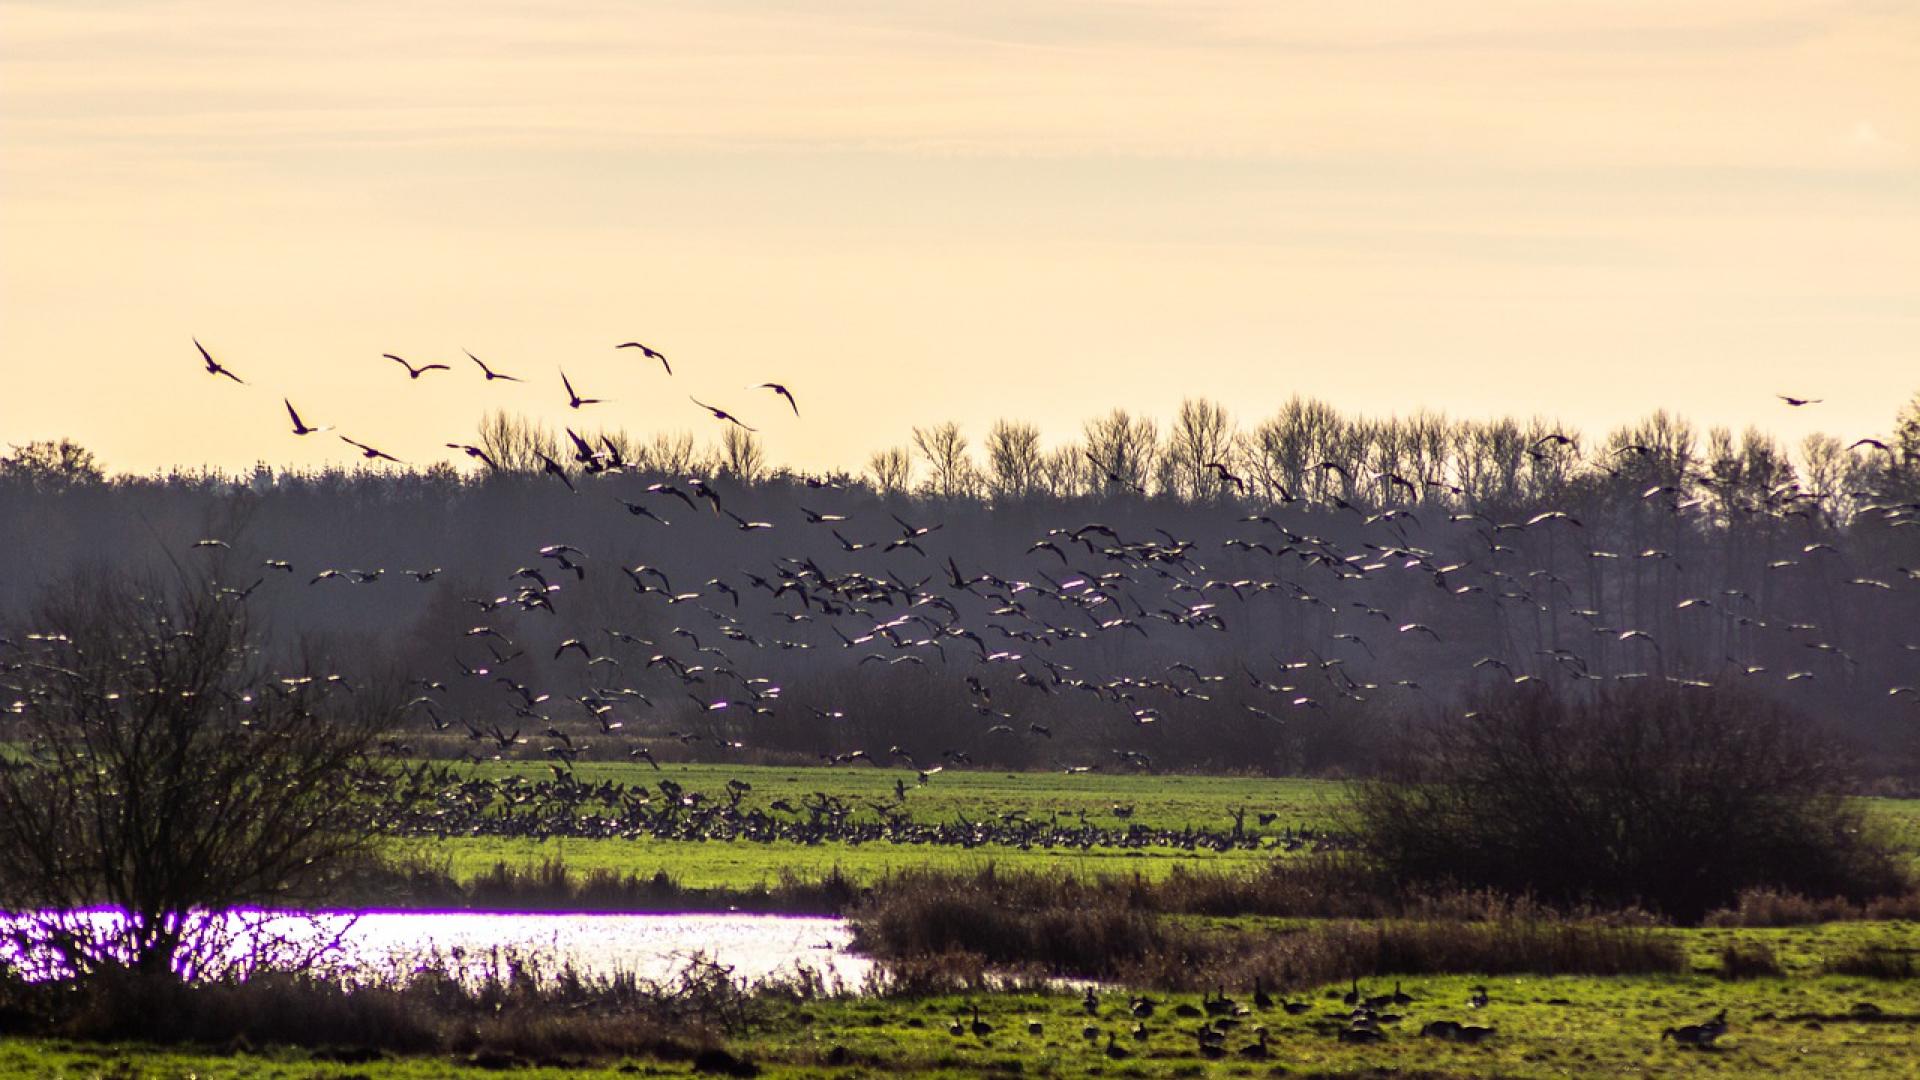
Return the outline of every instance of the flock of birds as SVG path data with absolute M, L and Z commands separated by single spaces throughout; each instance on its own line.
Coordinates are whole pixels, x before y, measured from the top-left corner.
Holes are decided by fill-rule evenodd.
M 549 785 L 440 777 L 438 802 L 406 822 L 423 832 L 696 836 L 1031 846 L 1259 846 L 1243 827 L 1178 831 L 1057 821 L 912 822 L 904 813 L 909 788 L 859 822 L 831 795 L 781 818 L 659 784 L 602 793 L 573 779 L 576 760 L 610 755 L 654 763 L 660 741 L 709 758 L 790 745 L 780 671 L 832 673 L 841 691 L 874 673 L 914 673 L 953 686 L 949 710 L 974 719 L 985 746 L 1049 744 L 1063 725 L 1076 735 L 1065 771 L 1153 771 L 1155 748 L 1179 748 L 1188 718 L 1237 706 L 1238 720 L 1283 741 L 1291 718 L 1367 700 L 1419 701 L 1422 674 L 1453 664 L 1450 688 L 1493 682 L 1662 680 L 1707 687 L 1719 680 L 1861 680 L 1858 646 L 1800 614 L 1766 610 L 1768 596 L 1733 586 L 1676 597 L 1678 559 L 1662 548 L 1610 553 L 1581 539 L 1587 525 L 1561 508 L 1506 522 L 1471 508 L 1450 510 L 1446 526 L 1418 521 L 1414 507 L 1249 507 L 1215 553 L 1159 524 L 1145 530 L 1095 521 L 1045 528 L 1010 565 L 988 569 L 989 550 L 960 537 L 941 549 L 943 524 L 856 502 L 825 480 L 806 480 L 807 491 L 848 505 L 799 506 L 800 524 L 739 514 L 740 496 L 700 477 L 643 478 L 611 497 L 639 520 L 707 524 L 692 557 L 758 551 L 759 567 L 695 566 L 695 587 L 655 563 L 621 561 L 611 571 L 570 541 L 545 543 L 496 596 L 469 596 L 475 619 L 448 647 L 454 669 L 420 675 L 407 710 L 478 761 L 540 753 L 554 765 Z M 1765 564 L 1768 575 L 1820 575 L 1816 587 L 1850 594 L 1854 613 L 1886 596 L 1908 617 L 1920 612 L 1920 572 L 1898 564 L 1872 571 L 1836 546 L 1837 532 L 1809 532 L 1812 540 Z M 949 742 L 935 753 L 905 716 L 886 745 L 849 746 L 847 708 L 817 694 L 808 708 L 824 764 L 909 768 L 923 784 L 948 767 L 972 766 L 977 750 Z M 636 470 L 611 447 L 570 431 L 572 462 L 545 457 L 545 471 L 578 495 L 578 479 L 620 480 Z M 639 607 L 634 624 L 560 616 L 589 575 L 615 574 Z M 1862 512 L 1902 545 L 1875 552 L 1920 552 L 1920 504 L 1869 491 Z M 1640 574 L 1652 569 L 1660 628 L 1622 623 L 1600 606 L 1625 595 L 1614 567 L 1632 567 L 1632 611 L 1647 612 Z M 1660 484 L 1639 500 L 1666 507 L 1675 541 L 1694 509 L 1674 484 Z M 1698 617 L 1714 617 L 1725 644 L 1750 654 L 1685 661 L 1707 626 Z M 328 566 L 306 581 L 374 585 L 387 571 Z M 220 592 L 244 601 L 273 573 L 298 574 L 290 558 L 270 557 L 257 581 Z M 1920 627 L 1888 618 L 1907 638 L 1890 644 L 1920 668 Z M 453 368 L 389 355 L 412 383 Z M 1784 521 L 1806 502 L 1793 494 L 1755 509 Z M 196 340 L 208 376 L 247 384 Z M 1752 659 L 1765 648 L 1812 662 L 1784 670 Z M 1920 702 L 1911 680 L 1884 687 L 1884 700 Z M 667 373 L 669 359 L 641 342 L 621 342 Z M 569 407 L 598 405 L 561 372 Z M 1268 844 L 1320 844 L 1338 839 L 1288 832 Z M 521 381 L 468 353 L 484 380 Z M 287 400 L 295 436 L 321 433 Z M 1546 455 L 1575 441 L 1553 433 L 1531 450 Z M 720 423 L 742 423 L 725 409 L 695 401 Z M 792 409 L 800 410 L 786 384 L 763 382 Z M 443 569 L 425 566 L 402 573 L 430 583 Z M 341 434 L 367 458 L 393 457 Z M 479 446 L 446 444 L 493 466 Z M 1888 650 L 1878 629 L 1863 646 Z M 1280 644 L 1254 656 L 1251 640 Z M 1427 538 L 1450 535 L 1452 553 Z
M 1383 477 L 1407 502 L 1368 509 L 1334 496 L 1327 505 L 1238 506 L 1231 535 L 1207 547 L 1175 516 L 1147 526 L 1116 520 L 1059 522 L 1003 554 L 901 502 L 877 505 L 826 480 L 805 480 L 799 515 L 759 513 L 752 496 L 707 478 L 645 476 L 610 443 L 568 431 L 570 461 L 542 454 L 544 473 L 577 497 L 594 485 L 646 529 L 697 531 L 681 566 L 601 560 L 561 536 L 529 553 L 496 594 L 464 597 L 475 617 L 448 647 L 452 669 L 419 674 L 406 712 L 480 762 L 537 753 L 551 762 L 552 779 L 485 775 L 424 761 L 396 771 L 389 827 L 416 835 L 568 836 L 1065 848 L 1294 849 L 1342 846 L 1340 835 L 1234 819 L 1231 828 L 1153 828 L 1127 821 L 1130 808 L 1112 807 L 1113 823 L 1012 810 L 983 820 L 915 821 L 904 776 L 890 799 L 854 801 L 825 791 L 763 809 L 744 805 L 751 785 L 732 779 L 720 797 L 688 790 L 672 779 L 582 781 L 574 765 L 596 755 L 652 763 L 662 742 L 714 758 L 763 749 L 745 740 L 788 714 L 780 668 L 829 670 L 848 683 L 874 672 L 911 672 L 949 686 L 954 710 L 972 718 L 978 739 L 1049 743 L 1065 725 L 1111 743 L 1104 755 L 1059 763 L 1067 773 L 1153 770 L 1146 741 L 1206 708 L 1237 707 L 1238 718 L 1281 739 L 1292 719 L 1381 698 L 1402 704 L 1425 692 L 1417 675 L 1451 665 L 1451 686 L 1552 681 L 1572 686 L 1653 680 L 1704 688 L 1722 681 L 1847 682 L 1876 678 L 1854 652 L 1902 657 L 1897 678 L 1920 668 L 1920 569 L 1893 561 L 1919 552 L 1920 502 L 1910 492 L 1854 492 L 1883 543 L 1844 550 L 1799 491 L 1772 491 L 1748 512 L 1803 530 L 1763 562 L 1766 574 L 1809 581 L 1773 593 L 1726 584 L 1696 592 L 1675 554 L 1700 505 L 1680 483 L 1651 485 L 1637 502 L 1662 514 L 1673 549 L 1606 550 L 1573 512 L 1548 507 L 1510 521 L 1477 508 L 1424 502 L 1428 489 L 1461 490 L 1435 478 Z M 1120 1022 L 1128 1039 L 1146 1042 L 1158 1009 L 1186 1022 L 1202 1057 L 1263 1060 L 1271 1053 L 1261 1013 L 1313 1011 L 1255 986 L 1249 1003 L 1210 993 L 1197 1003 L 1133 998 Z M 915 716 L 899 717 L 897 743 L 815 747 L 825 765 L 905 768 L 923 786 L 947 768 L 974 765 L 977 749 L 915 745 Z M 1320 1026 L 1346 1043 L 1386 1040 L 1415 995 L 1364 993 L 1357 982 Z M 386 568 L 300 567 L 273 556 L 261 568 L 313 586 L 374 586 Z M 618 582 L 636 614 L 630 624 L 572 600 L 590 578 Z M 1132 1054 L 1087 990 L 1085 1040 L 1116 1061 Z M 1728 1030 L 1725 1015 L 1664 1029 L 1662 1039 L 1708 1048 Z M 1422 1036 L 1470 1044 L 1494 1037 L 1494 1027 L 1438 1018 L 1420 1028 Z M 1896 612 L 1843 641 L 1838 622 L 1880 602 Z M 848 714 L 831 702 L 806 706 L 822 733 L 850 728 Z M 1832 626 L 1772 606 L 1811 596 L 1835 614 Z M 387 354 L 412 383 L 455 368 Z M 1734 655 L 1698 657 L 1702 615 Z M 295 437 L 330 432 L 282 398 Z M 196 340 L 207 375 L 249 385 Z M 1876 687 L 1880 698 L 1920 706 L 1912 681 Z M 1577 440 L 1555 432 L 1533 443 L 1531 455 L 1570 451 Z M 604 404 L 558 374 L 570 410 Z M 674 372 L 665 354 L 632 340 L 617 347 Z M 727 409 L 689 398 L 716 422 L 754 431 Z M 339 434 L 365 460 L 400 462 L 374 445 Z M 467 353 L 485 382 L 525 382 Z M 1236 634 L 1284 643 L 1292 651 L 1236 649 Z M 269 578 L 220 587 L 220 595 L 243 601 Z M 484 447 L 449 441 L 445 445 L 498 470 Z M 800 417 L 794 393 L 772 381 L 759 384 Z M 1239 491 L 1247 486 L 1227 462 L 1206 467 Z M 400 572 L 425 585 L 444 573 L 434 565 Z M 992 1033 L 977 1011 L 953 1035 Z M 1628 464 L 1656 451 L 1631 444 L 1612 455 Z M 1805 665 L 1755 662 L 1760 654 L 1807 657 Z M 723 567 L 717 559 L 753 550 L 752 565 Z M 1659 622 L 1627 623 L 1606 601 Z M 205 538 L 195 547 L 230 553 L 227 538 Z M 1790 408 L 1820 400 L 1781 395 Z M 1853 445 L 1891 454 L 1879 439 Z M 389 749 L 413 752 L 399 731 Z
M 432 372 L 453 372 L 452 365 L 440 362 L 416 364 L 398 355 L 385 353 L 382 358 L 399 364 L 413 383 Z M 216 360 L 209 350 L 195 338 L 194 342 L 207 374 L 244 386 L 250 385 L 230 368 Z M 579 410 L 587 406 L 609 404 L 609 399 L 585 397 L 578 392 L 565 370 L 560 369 L 558 375 L 570 409 Z M 294 434 L 299 437 L 333 430 L 333 425 L 313 426 L 306 423 L 288 398 L 282 398 Z M 363 459 L 400 464 L 406 463 L 384 451 L 339 433 L 338 438 L 354 448 Z M 469 351 L 463 350 L 480 372 L 485 382 L 525 383 L 525 379 L 495 369 Z M 732 424 L 750 432 L 757 431 L 726 410 L 689 396 L 689 400 L 717 420 Z M 615 349 L 635 349 L 646 359 L 659 361 L 668 377 L 674 373 L 665 355 L 641 342 L 630 341 L 616 345 Z M 795 418 L 800 415 L 796 399 L 787 386 L 768 381 L 756 388 L 773 392 L 790 407 Z M 494 468 L 499 467 L 482 448 L 470 444 L 448 443 L 446 448 L 459 450 Z M 564 477 L 564 471 L 558 463 L 547 457 L 549 470 Z
M 1312 1002 L 1272 996 L 1257 979 L 1246 1002 L 1230 997 L 1223 988 L 1202 995 L 1199 1001 L 1156 1000 L 1143 994 L 1130 997 L 1123 1013 L 1116 1017 L 1088 985 L 1080 1002 L 1088 1020 L 1079 1032 L 1083 1040 L 1116 1062 L 1136 1054 L 1121 1038 L 1143 1045 L 1162 1032 L 1192 1037 L 1197 1055 L 1208 1060 L 1266 1061 L 1276 1052 L 1269 1039 L 1275 1032 L 1265 1018 L 1277 1011 L 1288 1017 L 1304 1017 L 1307 1029 L 1352 1044 L 1383 1043 L 1408 1020 L 1407 1011 L 1423 1000 L 1396 982 L 1392 992 L 1369 994 L 1356 979 L 1336 1007 L 1317 1010 Z M 1497 1036 L 1497 1027 L 1442 1017 L 1422 1024 L 1419 1037 L 1476 1046 Z M 1730 1029 L 1725 1009 L 1703 1022 L 1665 1027 L 1659 1039 L 1698 1049 L 1708 1049 Z M 989 1038 L 997 1029 L 973 1007 L 970 1019 L 953 1017 L 946 1031 L 955 1038 Z M 1486 1010 L 1492 1000 L 1487 986 L 1475 986 L 1464 1004 L 1468 1011 Z M 1047 1024 L 1038 1018 L 1024 1023 L 1027 1035 L 1044 1038 Z M 1855 1006 L 1855 1016 L 1875 1007 L 1865 1002 Z M 925 1026 L 918 1018 L 907 1020 L 908 1026 Z M 1102 1022 L 1118 1019 L 1118 1030 Z
M 560 806 L 572 803 L 571 769 L 601 741 L 646 762 L 664 740 L 688 754 L 723 757 L 758 748 L 745 740 L 781 714 L 784 670 L 921 672 L 952 680 L 955 707 L 978 717 L 979 739 L 1048 742 L 1061 724 L 1110 735 L 1107 756 L 1057 762 L 1068 771 L 1154 769 L 1148 740 L 1219 699 L 1279 735 L 1292 717 L 1391 695 L 1414 701 L 1439 665 L 1449 689 L 1491 681 L 1597 683 L 1652 679 L 1705 687 L 1725 680 L 1854 685 L 1867 676 L 1856 650 L 1888 648 L 1884 632 L 1853 642 L 1800 611 L 1768 610 L 1799 597 L 1847 594 L 1822 603 L 1840 619 L 1888 599 L 1894 646 L 1920 667 L 1920 629 L 1899 619 L 1920 612 L 1920 568 L 1861 562 L 1919 548 L 1920 504 L 1888 492 L 1859 492 L 1861 517 L 1906 544 L 1843 552 L 1817 518 L 1818 499 L 1798 489 L 1771 491 L 1747 512 L 1802 528 L 1804 544 L 1770 534 L 1766 574 L 1799 580 L 1795 589 L 1711 588 L 1681 567 L 1682 533 L 1704 511 L 1673 478 L 1648 488 L 1638 502 L 1670 515 L 1644 549 L 1607 550 L 1573 512 L 1548 508 L 1513 521 L 1423 495 L 1462 492 L 1441 478 L 1387 476 L 1406 501 L 1370 509 L 1333 496 L 1329 505 L 1250 506 L 1216 552 L 1178 534 L 1179 516 L 1144 529 L 1095 520 L 1050 526 L 1007 564 L 964 537 L 942 545 L 945 524 L 897 502 L 880 508 L 829 481 L 806 479 L 799 520 L 757 513 L 752 498 L 705 477 L 640 477 L 611 441 L 567 431 L 571 461 L 541 453 L 544 472 L 577 496 L 591 477 L 636 519 L 698 533 L 681 544 L 698 586 L 665 559 L 609 566 L 561 537 L 506 575 L 504 592 L 467 598 L 477 618 L 455 643 L 455 669 L 422 677 L 410 707 L 438 733 L 463 734 L 473 761 L 537 752 L 552 760 L 557 781 L 541 794 Z M 977 748 L 913 746 L 904 733 L 898 743 L 816 747 L 825 764 L 906 765 L 925 783 L 945 767 L 972 765 Z M 557 618 L 589 575 L 616 574 L 646 611 L 631 625 Z M 643 812 L 626 792 L 627 830 L 776 828 L 752 821 Z M 443 813 L 471 828 L 528 793 L 502 789 L 449 802 Z M 329 567 L 307 582 L 377 583 L 386 570 Z M 1286 649 L 1218 648 L 1200 638 L 1260 634 Z M 807 706 L 823 731 L 847 726 L 848 713 L 830 701 Z M 412 382 L 455 369 L 388 354 Z M 1570 452 L 1578 440 L 1556 432 L 1535 441 L 1528 454 Z M 1631 444 L 1611 454 L 1615 475 L 1657 452 Z M 455 704 L 454 686 L 494 688 L 492 705 Z M 195 339 L 209 376 L 248 385 Z M 665 354 L 635 340 L 616 345 L 673 373 Z M 569 409 L 602 405 L 559 372 Z M 1883 686 L 1884 697 L 1920 706 L 1912 680 Z M 760 563 L 726 568 L 716 560 L 747 543 Z M 466 354 L 487 383 L 525 381 Z M 312 425 L 283 398 L 296 437 L 330 430 Z M 492 469 L 499 466 L 481 445 L 445 443 Z M 367 460 L 398 461 L 391 454 L 341 434 Z M 694 399 L 718 423 L 747 426 L 728 410 Z M 787 385 L 760 383 L 800 416 Z M 403 571 L 423 583 L 442 573 L 438 566 Z M 291 560 L 272 558 L 265 570 L 295 574 Z M 509 624 L 544 618 L 529 638 Z M 223 590 L 244 599 L 265 579 Z M 1031 838 L 1031 823 L 991 834 Z M 842 830 L 827 813 L 808 828 Z M 532 667 L 565 685 L 535 685 Z M 1348 466 L 1327 460 L 1314 469 L 1345 474 Z M 1792 408 L 1820 400 L 1781 395 Z M 1153 841 L 1212 844 L 1205 836 Z M 1709 639 L 1726 655 L 1699 656 Z M 666 546 L 647 533 L 634 546 Z M 1242 479 L 1215 461 L 1222 481 Z
M 1130 807 L 1113 806 L 1114 825 L 1090 820 L 1086 812 L 1037 814 L 1011 809 L 974 821 L 962 814 L 949 821 L 918 821 L 908 812 L 905 782 L 896 779 L 893 800 L 854 800 L 822 790 L 797 799 L 775 798 L 765 808 L 743 804 L 753 790 L 750 782 L 730 778 L 721 794 L 711 796 L 664 776 L 650 784 L 608 778 L 591 784 L 562 769 L 552 779 L 477 775 L 424 761 L 398 770 L 386 795 L 385 832 L 422 837 L 482 836 L 539 839 L 555 838 L 650 839 L 803 844 L 887 844 L 970 849 L 989 846 L 1026 850 L 1169 850 L 1181 852 L 1259 850 L 1289 853 L 1338 850 L 1351 846 L 1344 834 L 1305 825 L 1274 827 L 1277 814 L 1261 813 L 1250 827 L 1244 810 L 1233 811 L 1231 826 L 1155 827 L 1128 821 Z

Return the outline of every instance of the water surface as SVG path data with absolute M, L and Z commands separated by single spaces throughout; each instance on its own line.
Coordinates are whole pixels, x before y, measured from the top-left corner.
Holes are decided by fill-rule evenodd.
M 230 940 L 223 951 L 237 958 L 266 941 L 288 955 L 322 949 L 317 967 L 327 972 L 387 975 L 439 964 L 471 979 L 502 972 L 506 964 L 531 958 L 536 973 L 548 977 L 566 966 L 585 976 L 631 975 L 650 980 L 671 979 L 697 956 L 729 968 L 733 978 L 755 981 L 805 968 L 827 980 L 857 989 L 873 965 L 869 959 L 849 954 L 850 930 L 837 918 L 738 914 L 580 914 L 445 912 L 301 913 L 240 910 L 221 917 L 213 929 Z M 121 923 L 118 911 L 100 910 L 69 915 L 104 931 Z

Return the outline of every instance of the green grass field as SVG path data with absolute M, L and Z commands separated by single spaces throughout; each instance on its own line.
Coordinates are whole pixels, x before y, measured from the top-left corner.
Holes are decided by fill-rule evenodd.
M 817 879 L 836 870 L 856 883 L 871 883 L 894 871 L 919 868 L 968 871 L 989 867 L 1034 870 L 1061 868 L 1088 874 L 1141 874 L 1158 879 L 1177 866 L 1189 868 L 1251 867 L 1272 856 L 1267 852 L 1243 851 L 1220 853 L 1154 849 L 1141 851 L 1110 848 L 1037 850 L 991 845 L 976 848 L 836 843 L 812 845 L 734 841 L 688 841 L 470 838 L 443 841 L 423 840 L 394 841 L 392 851 L 444 863 L 455 880 L 468 881 L 500 862 L 517 868 L 557 857 L 575 874 L 601 869 L 650 875 L 663 870 L 684 887 L 745 889 L 778 883 L 785 872 L 804 880 Z
M 1684 947 L 1689 974 L 1620 977 L 1427 975 L 1370 979 L 1372 993 L 1402 985 L 1415 997 L 1377 1045 L 1350 1045 L 1335 1039 L 1346 985 L 1322 986 L 1299 996 L 1312 1008 L 1298 1017 L 1275 1008 L 1243 1017 L 1220 1061 L 1201 1056 L 1196 1021 L 1177 1019 L 1170 1006 L 1195 995 L 1166 995 L 1140 1039 L 1124 993 L 1103 994 L 1091 1018 L 1076 994 L 1016 992 L 922 998 L 841 998 L 765 1002 L 753 1026 L 726 1039 L 727 1050 L 756 1062 L 767 1077 L 923 1076 L 1164 1077 L 1305 1075 L 1459 1077 L 1910 1077 L 1920 1053 L 1920 979 L 1874 979 L 1826 973 L 1825 963 L 1870 948 L 1920 958 L 1920 926 L 1907 922 L 1850 922 L 1780 928 L 1661 928 Z M 945 772 L 923 787 L 901 770 L 670 765 L 659 773 L 643 765 L 582 764 L 581 780 L 655 784 L 661 777 L 720 800 L 730 778 L 753 785 L 743 804 L 763 808 L 825 792 L 851 801 L 864 817 L 891 802 L 896 778 L 908 786 L 906 811 L 919 821 L 974 820 L 1010 813 L 1114 824 L 1113 806 L 1132 807 L 1132 821 L 1154 828 L 1230 828 L 1232 808 L 1277 815 L 1260 833 L 1332 826 L 1341 786 L 1334 782 L 1238 778 Z M 905 845 L 460 838 L 393 840 L 395 849 L 445 862 L 456 876 L 468 879 L 499 862 L 522 866 L 558 856 L 573 870 L 666 871 L 685 885 L 745 887 L 834 869 L 863 882 L 909 866 L 965 870 L 984 866 L 1159 875 L 1176 866 L 1219 868 L 1255 865 L 1271 853 L 927 847 Z M 0 1039 L 0 1077 L 399 1080 L 503 1075 L 456 1056 L 398 1056 L 348 1063 L 303 1050 L 183 1049 Z M 685 1061 L 615 1060 L 556 1063 L 525 1062 L 505 1074 L 516 1078 L 690 1076 Z M 1920 800 L 1873 799 L 1868 809 L 1900 846 L 1920 859 Z M 1687 1049 L 1659 1038 L 1663 1027 L 1703 1021 L 1725 1008 L 1731 1028 L 1712 1050 Z M 1475 1046 L 1422 1037 L 1419 1027 L 1437 1018 L 1492 1025 L 1497 1034 Z M 1781 974 L 1733 979 L 1721 970 L 1727 948 L 1770 955 Z M 1281 933 L 1301 925 L 1301 919 L 1170 917 L 1227 930 Z M 984 1036 L 948 1031 L 976 1007 L 993 1030 Z M 1268 1034 L 1265 1060 L 1243 1057 L 1262 1027 Z M 542 764 L 484 766 L 545 778 Z M 1469 994 L 1484 983 L 1492 1001 L 1483 1009 L 1468 1008 Z M 1108 1035 L 1124 1056 L 1108 1057 Z M 1246 1003 L 1250 988 L 1230 987 Z
M 1115 1077 L 1269 1076 L 1280 1072 L 1318 1076 L 1693 1077 L 1911 1077 L 1920 1029 L 1920 982 L 1812 976 L 1727 981 L 1707 976 L 1588 978 L 1535 976 L 1489 979 L 1468 975 L 1400 980 L 1414 998 L 1378 1045 L 1349 1045 L 1334 1038 L 1344 987 L 1327 986 L 1303 996 L 1311 1011 L 1294 1017 L 1276 1008 L 1247 1015 L 1228 1040 L 1228 1058 L 1210 1062 L 1199 1055 L 1194 1021 L 1174 1018 L 1170 1005 L 1196 997 L 1165 998 L 1137 1040 L 1125 995 L 1105 994 L 1090 1017 L 1076 995 L 1015 993 L 908 1000 L 842 999 L 778 1005 L 752 1030 L 727 1042 L 731 1051 L 755 1061 L 769 1077 L 849 1075 Z M 315 1077 L 409 1080 L 415 1077 L 501 1075 L 498 1071 L 462 1067 L 459 1058 L 398 1058 L 343 1066 L 297 1052 L 215 1054 L 34 1040 L 0 1043 L 0 1077 L 265 1079 Z M 514 1070 L 515 1077 L 687 1075 L 684 1063 L 614 1061 L 594 1068 Z M 1659 1038 L 1664 1027 L 1703 1021 L 1721 1008 L 1728 1011 L 1730 1029 L 1714 1049 L 1692 1050 Z M 1440 1018 L 1493 1026 L 1497 1033 L 1481 1044 L 1467 1045 L 1419 1037 L 1420 1025 Z M 948 1033 L 954 1020 L 970 1021 L 974 1006 L 993 1030 L 984 1036 Z M 1250 1061 L 1236 1052 L 1256 1041 L 1257 1026 L 1268 1030 L 1268 1058 Z M 1486 984 L 1491 1002 L 1482 1010 L 1467 1007 L 1473 986 Z M 1881 1011 L 1874 1019 L 1854 1013 L 1863 1001 Z M 1108 1034 L 1126 1057 L 1107 1057 Z M 1391 978 L 1369 989 L 1390 990 Z

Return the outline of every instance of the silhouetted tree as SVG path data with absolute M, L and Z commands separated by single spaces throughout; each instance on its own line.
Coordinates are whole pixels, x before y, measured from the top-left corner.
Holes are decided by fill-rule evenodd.
M 996 503 L 1026 499 L 1035 493 L 1042 483 L 1042 458 L 1038 429 L 1031 424 L 1001 420 L 992 425 L 986 440 L 987 461 L 986 484 L 989 493 Z
M 1157 427 L 1151 419 L 1134 417 L 1123 409 L 1115 409 L 1106 416 L 1087 422 L 1084 429 L 1084 450 L 1094 471 L 1092 482 L 1102 490 L 1113 494 L 1114 489 L 1144 494 L 1154 475 L 1160 453 L 1160 447 Z
M 1205 399 L 1188 399 L 1182 402 L 1169 433 L 1164 456 L 1169 482 L 1162 489 L 1180 497 L 1200 501 L 1212 500 L 1234 491 L 1208 464 L 1217 463 L 1233 469 L 1238 467 L 1238 447 L 1233 422 L 1223 406 Z
M 910 452 L 903 446 L 873 452 L 869 459 L 867 471 L 877 492 L 888 497 L 906 493 L 911 479 L 912 463 Z
M 495 409 L 482 419 L 478 431 L 479 445 L 503 472 L 538 473 L 544 466 L 540 454 L 565 462 L 555 434 L 546 426 L 524 416 Z
M 930 428 L 913 428 L 913 444 L 919 451 L 929 469 L 928 492 L 944 500 L 971 496 L 977 488 L 977 472 L 967 454 L 969 443 L 956 423 L 950 421 Z
M 728 425 L 722 435 L 721 470 L 736 481 L 750 484 L 759 480 L 766 470 L 765 456 L 759 437 L 754 433 L 733 425 Z
M 1865 830 L 1861 810 L 1845 799 L 1845 776 L 1831 745 L 1818 738 L 1807 721 L 1761 699 L 1728 691 L 1648 682 L 1576 697 L 1538 684 L 1488 693 L 1463 716 L 1434 721 L 1405 740 L 1390 776 L 1358 788 L 1355 820 L 1368 853 L 1401 882 L 1497 888 L 1561 903 L 1643 904 L 1688 920 L 1733 901 L 1744 888 L 1772 887 L 1820 898 L 1842 895 L 1857 900 L 1905 886 L 1892 856 Z
M 244 600 L 211 573 L 182 571 L 173 577 L 137 580 L 105 573 L 73 579 L 52 590 L 29 622 L 31 649 L 5 672 L 21 705 L 7 735 L 12 761 L 0 773 L 0 910 L 29 914 L 0 932 L 16 955 L 38 957 L 56 973 L 79 975 L 122 968 L 147 975 L 199 970 L 222 959 L 224 912 L 247 905 L 283 905 L 312 899 L 334 874 L 368 855 L 375 840 L 362 777 L 378 735 L 396 723 L 395 696 L 377 685 L 354 687 L 317 668 L 284 677 L 268 670 L 255 651 Z M 88 915 L 95 904 L 123 912 L 118 924 Z
M 11 452 L 0 458 L 0 484 L 16 484 L 39 490 L 57 491 L 78 485 L 97 483 L 104 479 L 104 474 L 92 452 L 65 438 L 55 441 L 36 441 L 12 448 Z

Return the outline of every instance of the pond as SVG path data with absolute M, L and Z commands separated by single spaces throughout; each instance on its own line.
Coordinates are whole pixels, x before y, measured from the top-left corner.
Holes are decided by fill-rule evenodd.
M 837 918 L 734 914 L 587 914 L 432 912 L 309 913 L 236 910 L 209 924 L 225 942 L 221 952 L 238 957 L 267 943 L 285 955 L 324 949 L 317 967 L 330 972 L 376 976 L 408 972 L 432 963 L 471 979 L 502 972 L 510 962 L 532 960 L 535 974 L 547 978 L 567 966 L 584 976 L 630 975 L 649 980 L 669 980 L 697 955 L 731 969 L 734 978 L 755 981 L 807 968 L 827 982 L 858 989 L 873 966 L 869 959 L 849 953 L 850 929 Z M 64 921 L 109 931 L 124 920 L 118 910 L 70 912 Z M 0 918 L 0 932 L 22 926 L 17 918 Z M 0 950 L 10 960 L 20 960 L 17 942 Z

